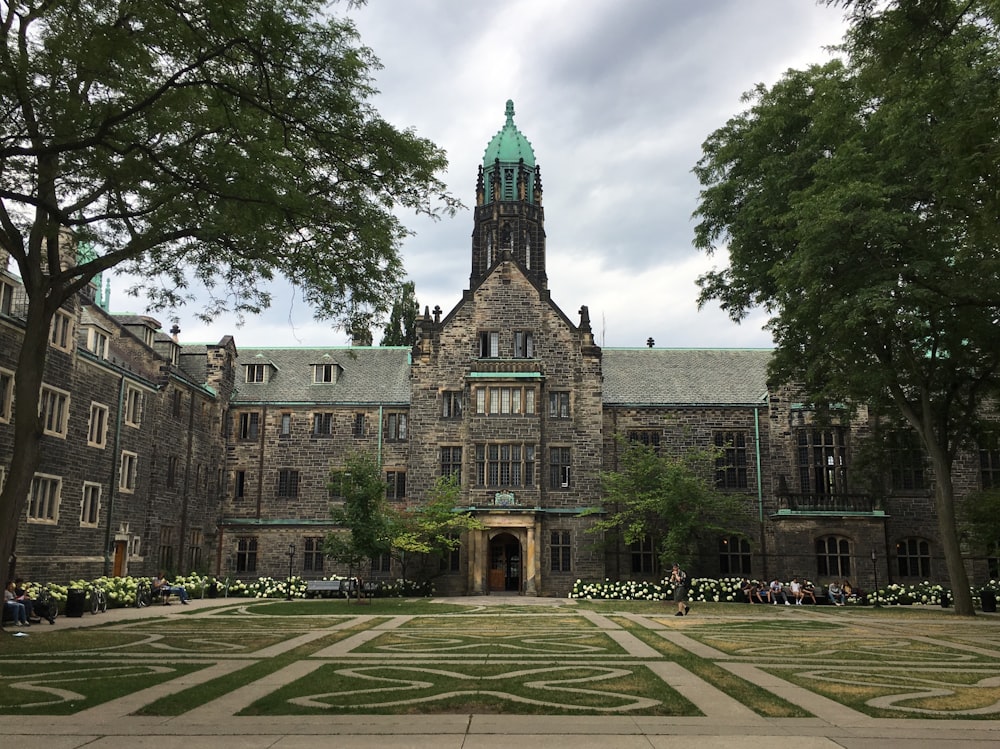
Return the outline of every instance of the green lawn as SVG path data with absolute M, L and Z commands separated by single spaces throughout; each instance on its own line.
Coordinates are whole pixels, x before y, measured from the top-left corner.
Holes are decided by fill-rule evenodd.
M 0 714 L 69 714 L 132 695 L 129 709 L 144 715 L 181 715 L 255 682 L 266 686 L 232 708 L 245 715 L 467 713 L 701 716 L 691 684 L 724 693 L 758 715 L 770 717 L 810 717 L 809 711 L 795 701 L 795 687 L 822 695 L 874 717 L 1000 718 L 1000 683 L 995 684 L 1000 655 L 995 619 L 962 620 L 947 610 L 848 609 L 699 604 L 690 617 L 674 617 L 672 607 L 653 602 L 606 601 L 475 606 L 457 598 L 442 604 L 426 600 L 376 599 L 361 604 L 341 600 L 279 601 L 230 599 L 214 607 L 148 619 L 115 619 L 113 611 L 96 626 L 68 629 L 40 627 L 0 633 Z M 731 671 L 731 664 L 757 668 L 788 683 L 778 695 Z M 686 687 L 671 687 L 658 672 L 687 673 Z M 160 684 L 142 705 L 141 691 Z M 590 611 L 606 619 L 587 618 Z

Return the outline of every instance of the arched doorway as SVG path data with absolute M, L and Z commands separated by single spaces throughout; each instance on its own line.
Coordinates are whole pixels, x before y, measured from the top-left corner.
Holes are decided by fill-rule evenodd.
M 522 572 L 522 561 L 521 546 L 517 538 L 509 533 L 501 533 L 491 538 L 489 546 L 489 570 L 488 579 L 490 592 L 519 592 L 521 588 Z

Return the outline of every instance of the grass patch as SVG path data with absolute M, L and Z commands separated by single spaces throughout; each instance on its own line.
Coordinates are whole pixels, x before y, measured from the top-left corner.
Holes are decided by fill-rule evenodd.
M 699 710 L 642 665 L 613 666 L 459 663 L 424 667 L 419 665 L 323 666 L 305 678 L 281 688 L 242 711 L 239 715 L 304 715 L 349 712 L 371 714 L 454 714 L 477 713 L 576 715 L 626 714 L 633 715 L 700 715 Z
M 376 615 L 396 616 L 402 615 L 439 614 L 469 612 L 469 606 L 432 603 L 430 599 L 374 598 L 360 601 L 343 599 L 295 599 L 291 601 L 280 601 L 268 599 L 248 599 L 245 604 L 237 608 L 226 611 L 223 615 L 235 616 L 256 615 L 291 617 L 328 616 L 352 617 Z
M 364 623 L 353 627 L 349 627 L 279 655 L 264 659 L 231 673 L 168 695 L 148 704 L 136 711 L 136 715 L 161 716 L 176 716 L 219 698 L 245 685 L 265 677 L 295 662 L 366 629 L 370 623 Z
M 661 637 L 656 633 L 643 627 L 628 619 L 622 619 L 617 622 L 639 639 L 673 661 L 739 702 L 757 714 L 766 717 L 784 718 L 789 717 L 811 717 L 810 713 L 801 708 L 709 661 L 694 655 Z
M 1000 688 L 992 669 L 978 671 L 935 669 L 823 669 L 767 669 L 770 673 L 875 718 L 969 719 L 996 720 L 1000 715 Z
M 14 714 L 69 715 L 146 688 L 200 670 L 205 664 L 164 664 L 121 662 L 87 662 L 48 661 L 24 663 L 9 662 L 3 664 L 3 673 L 0 677 L 0 714 Z
M 527 616 L 518 613 L 502 611 L 470 613 L 465 612 L 440 616 L 425 616 L 405 622 L 400 629 L 432 628 L 436 629 L 449 628 L 462 631 L 473 629 L 481 629 L 485 631 L 528 632 L 535 630 L 570 627 L 575 629 L 588 628 L 596 631 L 596 627 L 584 617 L 563 612 L 541 612 L 536 616 Z
M 145 642 L 149 636 L 144 632 L 123 632 L 119 630 L 110 630 L 105 626 L 94 628 L 66 630 L 42 631 L 37 636 L 19 637 L 11 637 L 4 641 L 3 653 L 0 657 L 0 662 L 13 658 L 36 655 L 68 657 L 89 656 L 105 651 L 122 649 L 136 643 Z
M 485 655 L 506 656 L 588 656 L 623 655 L 627 652 L 617 643 L 602 632 L 577 628 L 541 626 L 498 630 L 475 631 L 467 625 L 461 630 L 448 627 L 440 630 L 422 628 L 413 632 L 400 629 L 388 631 L 369 641 L 358 646 L 353 652 L 401 655 L 408 654 L 440 654 L 446 656 Z

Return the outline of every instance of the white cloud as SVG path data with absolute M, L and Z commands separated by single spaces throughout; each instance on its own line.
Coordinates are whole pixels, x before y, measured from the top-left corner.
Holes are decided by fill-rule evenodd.
M 799 0 L 701 0 L 497 0 L 489 5 L 455 0 L 379 0 L 352 11 L 364 44 L 371 46 L 385 67 L 376 76 L 378 110 L 397 127 L 411 127 L 447 150 L 451 164 L 445 178 L 453 194 L 472 205 L 477 171 L 487 143 L 503 124 L 505 100 L 514 98 L 517 124 L 534 147 L 545 191 L 548 273 L 553 298 L 574 321 L 580 305 L 588 305 L 596 335 L 603 317 L 605 346 L 642 346 L 651 335 L 659 346 L 757 347 L 770 344 L 760 315 L 737 326 L 716 308 L 697 312 L 695 278 L 721 259 L 704 257 L 691 246 L 699 185 L 691 172 L 706 137 L 742 107 L 739 96 L 758 82 L 774 83 L 785 70 L 828 59 L 824 46 L 839 43 L 844 28 L 841 8 Z M 436 223 L 406 215 L 403 220 L 418 233 L 401 250 L 421 306 L 452 308 L 470 281 L 472 217 L 469 211 Z M 226 317 L 207 327 L 195 324 L 189 310 L 181 313 L 182 340 L 212 340 L 233 333 L 239 345 L 322 345 L 346 343 L 344 334 L 314 323 L 303 303 L 289 305 L 290 293 L 278 285 L 275 308 L 239 329 Z

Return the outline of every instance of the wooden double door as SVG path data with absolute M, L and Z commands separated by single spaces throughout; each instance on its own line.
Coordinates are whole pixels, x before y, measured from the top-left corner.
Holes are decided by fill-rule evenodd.
M 494 592 L 521 592 L 522 575 L 522 556 L 520 543 L 514 536 L 508 533 L 503 533 L 493 538 L 489 545 L 489 591 Z

